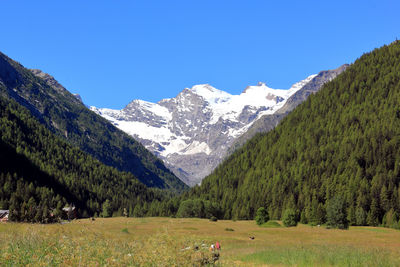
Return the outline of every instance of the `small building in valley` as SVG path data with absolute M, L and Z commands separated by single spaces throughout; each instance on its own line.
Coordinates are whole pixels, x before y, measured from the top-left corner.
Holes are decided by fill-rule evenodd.
M 66 207 L 65 207 L 62 209 L 66 216 L 68 220 L 74 219 L 78 217 L 77 216 L 75 206 L 71 205 Z
M 7 222 L 9 217 L 9 210 L 0 210 L 0 222 Z

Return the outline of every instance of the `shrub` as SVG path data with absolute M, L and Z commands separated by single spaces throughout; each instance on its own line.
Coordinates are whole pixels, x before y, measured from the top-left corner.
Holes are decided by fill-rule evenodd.
M 234 229 L 230 228 L 225 228 L 225 231 L 234 231 Z
M 256 213 L 255 220 L 258 225 L 262 225 L 263 224 L 269 220 L 269 216 L 267 211 L 264 207 L 260 207 L 257 211 Z
M 213 215 L 210 219 L 210 221 L 216 222 L 217 220 L 218 219 L 214 216 Z
M 292 209 L 286 209 L 283 214 L 282 220 L 284 225 L 287 227 L 289 227 L 296 226 L 297 224 L 296 214 L 294 210 Z

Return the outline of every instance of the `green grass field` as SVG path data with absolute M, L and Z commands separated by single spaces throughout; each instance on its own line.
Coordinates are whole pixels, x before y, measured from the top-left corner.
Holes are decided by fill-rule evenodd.
M 114 218 L 92 220 L 77 220 L 70 223 L 49 225 L 10 223 L 0 224 L 0 266 L 148 266 L 198 266 L 214 260 L 213 255 L 208 249 L 211 244 L 220 241 L 222 249 L 215 265 L 224 266 L 400 266 L 400 231 L 391 229 L 367 227 L 352 227 L 348 230 L 328 230 L 321 227 L 302 225 L 293 228 L 279 227 L 275 222 L 265 227 L 258 227 L 254 221 L 221 221 L 213 222 L 202 219 L 140 218 Z

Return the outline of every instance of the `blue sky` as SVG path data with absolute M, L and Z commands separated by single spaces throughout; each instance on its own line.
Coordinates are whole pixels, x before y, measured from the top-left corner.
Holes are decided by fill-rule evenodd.
M 400 38 L 400 0 L 362 1 L 223 1 L 217 0 L 187 1 L 74 1 L 22 1 L 0 0 L 0 51 L 29 68 L 38 68 L 52 75 L 71 92 L 80 94 L 86 104 L 99 107 L 122 108 L 133 99 L 141 99 L 154 102 L 176 96 L 183 88 L 202 83 L 208 83 L 219 89 L 238 95 L 248 85 L 253 85 L 261 81 L 274 88 L 288 88 L 294 83 L 322 70 L 335 68 L 345 63 L 351 63 L 364 53 Z

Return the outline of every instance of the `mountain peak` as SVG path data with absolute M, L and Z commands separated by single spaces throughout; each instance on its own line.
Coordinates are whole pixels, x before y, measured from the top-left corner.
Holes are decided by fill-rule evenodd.
M 259 81 L 257 84 L 257 86 L 267 86 L 266 83 Z
M 77 99 L 82 103 L 83 103 L 82 96 L 81 98 L 80 94 L 75 93 L 75 94 L 72 95 Z
M 178 177 L 190 185 L 198 184 L 204 176 L 208 175 L 224 157 L 232 142 L 246 131 L 260 117 L 267 114 L 272 114 L 281 108 L 298 87 L 294 86 L 290 90 L 275 89 L 269 88 L 264 82 L 260 82 L 256 85 L 247 87 L 244 92 L 238 95 L 233 95 L 221 90 L 217 89 L 209 84 L 199 84 L 183 90 L 174 98 L 161 100 L 157 104 L 140 100 L 133 100 L 123 110 L 93 109 L 94 111 L 108 119 L 118 127 L 138 139 L 151 151 L 165 161 Z M 311 80 L 310 75 L 303 83 Z
M 204 98 L 204 100 L 210 103 L 217 103 L 222 101 L 226 101 L 228 99 L 232 97 L 232 95 L 228 93 L 221 90 L 219 90 L 208 84 L 199 84 L 201 85 L 196 85 L 191 88 L 190 91 Z

